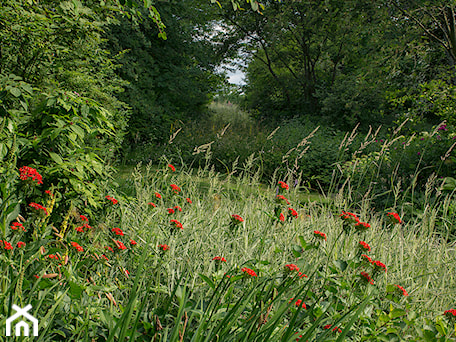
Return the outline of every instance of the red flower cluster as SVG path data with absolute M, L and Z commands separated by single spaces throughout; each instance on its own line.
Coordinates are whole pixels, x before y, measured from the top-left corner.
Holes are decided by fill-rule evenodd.
M 320 232 L 316 230 L 314 232 L 314 236 L 318 238 L 323 239 L 326 241 L 327 239 L 327 237 L 325 233 Z
M 158 192 L 153 193 L 155 194 L 156 198 L 161 199 L 162 199 L 161 193 L 160 195 Z
M 17 244 L 17 247 L 20 248 L 27 246 L 26 245 L 26 243 L 21 241 L 20 240 Z
M 131 246 L 137 245 L 137 242 L 131 239 L 130 240 L 130 245 L 133 245 Z
M 80 217 L 81 221 L 85 221 L 88 222 L 88 218 L 86 216 L 82 215 L 80 215 Z
M 175 184 L 171 184 L 170 186 L 175 193 L 177 193 L 181 191 L 181 189 Z
M 402 286 L 398 285 L 393 285 L 396 287 L 401 291 L 403 296 L 408 296 L 408 293 L 407 292 Z
M 364 272 L 361 272 L 360 276 L 361 274 L 361 278 L 362 277 L 369 283 L 373 285 L 374 284 L 374 280 L 370 277 L 368 273 Z
M 23 227 L 22 223 L 16 221 L 11 224 L 11 228 L 12 230 L 16 230 L 20 229 L 24 231 L 25 232 L 26 230 L 24 226 Z
M 113 205 L 118 204 L 118 200 L 117 200 L 113 197 L 108 195 L 107 197 L 106 195 L 106 199 L 110 200 L 111 201 Z
M 174 209 L 170 208 L 167 209 L 169 215 L 170 214 L 174 214 L 175 213 Z
M 355 214 L 348 212 L 346 212 L 342 211 L 342 213 L 340 216 L 344 222 L 351 224 L 355 224 L 361 221 L 359 219 Z
M 293 264 L 288 264 L 283 267 L 287 269 L 290 271 L 295 271 L 299 272 L 299 267 L 297 265 Z
M 159 246 L 158 244 L 159 249 L 160 249 L 164 252 L 170 249 L 170 247 L 168 245 L 164 244 L 160 244 Z
M 50 254 L 48 255 L 44 258 L 53 259 L 57 261 L 59 260 L 59 256 L 58 255 Z
M 78 232 L 82 232 L 80 233 L 84 232 L 85 229 L 88 230 L 92 228 L 91 226 L 86 223 L 87 224 L 85 224 L 82 226 L 77 227 L 74 229 Z
M 363 261 L 367 261 L 369 264 L 373 264 L 371 263 L 373 262 L 371 258 L 365 254 L 362 254 L 361 257 Z
M 22 180 L 26 180 L 29 178 L 33 179 L 31 180 L 36 180 L 38 185 L 43 184 L 42 177 L 37 171 L 36 169 L 26 166 L 24 166 L 19 169 L 20 173 L 20 179 Z
M 243 222 L 244 220 L 240 215 L 234 214 L 232 215 L 231 216 L 232 222 L 235 224 L 239 224 Z
M 402 223 L 401 219 L 397 213 L 396 213 L 391 212 L 387 213 L 387 216 L 391 222 L 391 223 L 396 224 L 400 224 Z
M 240 270 L 243 272 L 245 273 L 243 274 L 247 274 L 252 277 L 257 277 L 257 274 L 251 269 L 245 267 Z
M 288 208 L 288 211 L 289 215 L 290 215 L 296 218 L 298 217 L 298 215 L 297 211 L 292 208 Z
M 371 227 L 370 224 L 369 224 L 365 222 L 358 222 L 355 224 L 355 228 L 361 231 L 364 231 Z
M 124 235 L 123 231 L 119 228 L 113 228 L 111 229 L 113 233 L 119 236 L 123 236 Z
M 122 250 L 126 250 L 127 248 L 121 241 L 117 240 L 116 239 L 115 243 L 118 248 L 118 249 Z
M 337 332 L 341 333 L 342 331 L 341 329 L 336 326 L 336 328 L 335 326 L 332 330 L 333 332 Z M 322 328 L 326 330 L 327 330 L 331 329 L 332 325 L 330 324 L 327 325 Z
M 281 203 L 283 202 L 287 204 L 288 205 L 290 205 L 290 202 L 282 195 L 277 195 L 276 197 L 276 201 L 277 203 Z
M 446 310 L 443 315 L 450 319 L 451 320 L 456 320 L 456 309 L 449 309 L 451 310 Z
M 178 228 L 183 229 L 183 227 L 181 223 L 179 221 L 175 220 L 170 220 L 170 224 L 171 222 L 174 226 L 174 227 Z
M 281 213 L 279 217 L 279 219 L 281 222 L 285 222 L 285 217 L 283 213 Z
M 186 198 L 187 203 L 192 204 L 192 202 L 190 198 Z
M 280 181 L 278 183 L 280 187 L 281 188 L 285 190 L 288 190 L 289 188 L 288 184 L 284 183 L 286 182 Z
M 363 241 L 359 241 L 359 248 L 360 246 L 361 250 L 366 251 L 371 251 L 371 247 L 365 242 Z
M 155 208 L 156 206 L 157 205 L 151 202 L 149 202 L 148 205 L 150 205 L 150 206 Z
M 386 265 L 381 262 L 377 260 L 375 261 L 373 261 L 372 264 L 376 270 L 381 270 L 385 272 L 387 271 Z
M 300 299 L 299 299 L 295 302 L 295 306 L 299 306 L 298 307 L 300 306 L 305 309 L 306 309 L 306 304 Z M 294 298 L 290 298 L 289 304 L 290 302 L 291 304 L 294 300 Z
M 47 213 L 47 209 L 41 205 L 33 202 L 29 204 L 29 206 L 35 209 L 40 210 L 44 210 L 42 211 L 46 214 L 45 215 L 49 214 Z
M 110 250 L 108 251 L 114 252 L 114 251 L 111 247 L 107 246 L 105 246 L 105 249 Z
M 45 190 L 45 193 L 49 195 L 50 197 L 54 197 L 54 194 L 49 190 Z
M 175 167 L 171 164 L 168 164 L 168 167 L 172 170 L 170 171 L 175 172 L 176 171 Z
M 13 246 L 8 242 L 4 240 L 0 240 L 0 247 L 1 247 L 6 250 L 12 250 L 13 248 Z
M 173 209 L 176 211 L 182 212 L 182 208 L 178 206 L 174 206 Z
M 84 250 L 82 246 L 81 246 L 76 242 L 71 242 L 71 245 L 79 252 L 83 252 Z
M 218 262 L 227 262 L 225 258 L 223 257 L 217 256 L 215 257 L 211 260 Z

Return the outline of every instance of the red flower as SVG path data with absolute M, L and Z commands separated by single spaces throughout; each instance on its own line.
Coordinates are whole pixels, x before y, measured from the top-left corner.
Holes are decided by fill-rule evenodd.
M 88 223 L 88 218 L 86 216 L 82 215 L 80 215 L 81 222 L 82 221 L 87 221 Z
M 33 202 L 29 204 L 29 206 L 37 210 L 43 210 L 43 211 L 47 217 L 48 212 L 47 214 L 47 209 L 41 205 Z
M 16 221 L 11 224 L 11 228 L 12 230 L 16 230 L 20 229 L 24 231 L 25 232 L 26 230 L 22 224 L 22 223 Z
M 36 169 L 26 166 L 24 166 L 19 169 L 20 173 L 20 179 L 23 180 L 27 180 L 27 178 L 31 178 L 32 180 L 36 180 L 38 185 L 43 184 L 42 180 L 42 176 L 38 173 Z
M 57 260 L 57 261 L 59 260 L 59 256 L 58 255 L 50 254 L 45 257 L 45 258 Z
M 107 246 L 105 246 L 105 249 L 110 250 L 108 251 L 114 252 L 114 251 L 111 247 Z
M 107 197 L 106 195 L 106 199 L 110 200 L 111 201 L 113 205 L 118 204 L 118 200 L 117 200 L 113 197 L 108 195 Z
M 337 332 L 341 333 L 342 331 L 341 329 L 336 326 L 337 327 L 335 327 L 331 330 L 334 332 L 338 331 Z M 326 330 L 331 329 L 332 325 L 330 324 L 327 325 L 323 327 Z
M 407 292 L 402 286 L 398 285 L 393 285 L 399 289 L 403 296 L 408 296 L 408 293 Z
M 308 276 L 301 272 L 298 272 L 299 279 L 300 278 L 306 277 L 307 279 Z
M 156 206 L 157 205 L 151 202 L 150 202 L 147 204 L 155 208 Z
M 132 246 L 137 245 L 137 242 L 131 239 L 130 238 L 130 243 Z
M 396 213 L 391 212 L 387 213 L 387 216 L 391 222 L 391 223 L 396 224 L 400 224 L 402 223 L 401 219 L 397 213 Z
M 123 231 L 119 228 L 112 228 L 112 230 L 111 228 L 112 232 L 119 236 L 123 236 L 124 235 Z
M 369 224 L 365 222 L 358 222 L 355 224 L 355 228 L 361 231 L 367 230 L 367 229 L 371 227 L 370 224 Z
M 118 248 L 118 249 L 122 250 L 126 250 L 127 248 L 121 241 L 117 240 L 116 239 L 115 243 Z
M 13 248 L 13 246 L 8 242 L 4 240 L 0 240 L 0 247 L 2 247 L 6 250 L 12 250 Z
M 130 274 L 130 272 L 126 269 L 124 270 L 127 276 L 131 275 Z
M 306 309 L 306 304 L 304 303 L 303 302 L 301 299 L 299 299 L 295 302 L 295 306 L 299 306 L 298 307 L 300 306 L 305 309 Z M 295 298 L 290 298 L 289 304 L 290 303 L 292 303 L 294 299 Z
M 104 254 L 100 256 L 106 260 L 106 261 L 110 261 L 109 260 Z
M 172 208 L 176 210 L 174 211 L 177 211 L 182 212 L 182 208 L 178 206 L 175 206 Z
M 297 271 L 297 272 L 299 271 L 299 267 L 297 265 L 293 264 L 288 264 L 283 267 L 287 269 L 290 271 Z
M 355 223 L 355 224 L 361 221 L 359 219 L 355 214 L 348 212 L 346 212 L 342 211 L 342 213 L 340 216 L 344 221 L 345 222 L 350 223 L 348 224 Z
M 280 203 L 284 202 L 288 205 L 290 205 L 290 202 L 282 195 L 277 195 L 276 198 L 276 202 Z
M 225 258 L 223 257 L 217 256 L 212 259 L 213 260 L 217 262 L 227 262 Z
M 456 320 L 456 309 L 449 309 L 451 310 L 446 310 L 443 315 L 444 315 L 451 320 Z
M 54 197 L 54 194 L 49 190 L 45 190 L 45 193 L 49 195 L 50 197 Z
M 168 245 L 164 244 L 160 244 L 159 246 L 158 244 L 159 249 L 160 249 L 164 252 L 170 249 L 170 247 Z
M 83 252 L 84 250 L 82 246 L 81 246 L 76 242 L 71 242 L 71 245 L 79 252 Z
M 360 274 L 363 279 L 364 279 L 369 283 L 373 285 L 374 284 L 374 280 L 370 277 L 368 273 L 364 272 L 361 272 Z
M 190 198 L 186 198 L 186 201 L 190 204 L 192 204 L 192 202 Z
M 240 270 L 243 272 L 245 273 L 243 274 L 247 274 L 252 277 L 257 277 L 257 274 L 251 269 L 245 267 Z
M 298 217 L 298 215 L 297 211 L 292 208 L 288 208 L 288 211 L 289 215 L 290 215 L 296 218 Z
M 171 164 L 168 164 L 168 167 L 173 171 L 171 172 L 175 172 L 176 171 L 175 167 Z
M 155 194 L 156 198 L 161 199 L 162 199 L 161 193 L 160 195 L 158 192 L 155 192 Z
M 84 227 L 82 226 L 78 226 L 80 227 L 76 227 L 75 230 L 78 232 L 83 233 L 84 231 Z
M 279 219 L 282 223 L 283 222 L 285 221 L 285 217 L 283 213 L 281 213 L 279 217 Z
M 20 240 L 17 244 L 17 247 L 20 248 L 27 246 L 26 245 L 26 243 L 21 241 Z
M 183 229 L 183 227 L 181 223 L 179 221 L 175 220 L 170 220 L 170 224 L 171 222 L 175 228 L 178 228 Z
M 362 254 L 361 257 L 363 261 L 366 261 L 370 264 L 372 264 L 373 261 L 372 260 L 370 257 L 364 254 Z
M 175 193 L 179 192 L 182 190 L 175 184 L 171 184 L 170 186 Z
M 363 241 L 359 241 L 359 245 L 358 245 L 361 250 L 364 251 L 371 251 L 371 247 L 365 242 Z
M 316 230 L 314 232 L 314 236 L 318 238 L 323 239 L 326 241 L 327 239 L 327 237 L 325 233 L 320 232 Z
M 281 188 L 285 190 L 288 190 L 289 188 L 288 184 L 284 183 L 286 182 L 280 181 L 278 183 Z
M 376 270 L 382 270 L 386 272 L 387 270 L 386 265 L 381 262 L 377 260 L 372 262 L 373 265 Z
M 175 213 L 174 209 L 169 208 L 167 209 L 168 213 L 168 214 L 172 214 Z
M 239 224 L 243 222 L 244 220 L 240 215 L 234 214 L 232 216 L 231 214 L 231 219 L 234 224 Z

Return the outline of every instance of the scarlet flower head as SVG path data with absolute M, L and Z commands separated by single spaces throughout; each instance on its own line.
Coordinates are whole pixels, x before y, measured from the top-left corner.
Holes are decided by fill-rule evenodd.
M 371 247 L 365 242 L 363 241 L 359 241 L 359 243 L 358 247 L 363 251 L 367 251 L 367 252 L 371 251 Z
M 105 246 L 105 249 L 110 250 L 108 251 L 114 252 L 113 248 L 108 246 Z
M 361 278 L 368 282 L 369 283 L 373 285 L 374 283 L 374 281 L 367 272 L 361 272 L 360 274 Z
M 88 218 L 86 216 L 82 215 L 80 215 L 80 217 L 81 221 L 85 221 L 88 222 Z
M 155 194 L 156 198 L 161 199 L 162 199 L 161 193 L 160 195 L 158 192 L 153 193 Z
M 182 208 L 181 207 L 176 205 L 177 206 L 175 206 L 172 208 L 176 211 L 182 212 Z
M 299 267 L 297 265 L 293 264 L 288 264 L 284 266 L 284 268 L 291 272 L 294 271 L 299 272 Z
M 235 214 L 231 215 L 231 217 L 232 223 L 237 224 L 239 224 L 243 222 L 244 220 L 240 215 Z
M 387 212 L 387 216 L 391 223 L 396 224 L 402 224 L 402 222 L 400 216 L 399 217 L 398 213 L 389 212 L 388 214 Z
M 156 206 L 157 205 L 151 202 L 149 202 L 148 205 L 150 205 L 150 206 L 155 208 Z
M 182 222 L 181 224 L 179 221 L 175 220 L 170 220 L 170 222 L 175 228 L 179 228 L 183 230 Z
M 298 216 L 298 215 L 297 211 L 292 208 L 288 208 L 288 214 L 292 216 L 293 217 L 297 218 Z
M 6 250 L 13 250 L 13 246 L 8 242 L 4 240 L 0 240 L 0 247 Z
M 175 172 L 176 171 L 175 167 L 171 164 L 168 164 L 168 167 L 172 170 L 170 171 Z
M 341 333 L 342 331 L 341 329 L 336 326 L 332 329 L 333 332 L 337 332 Z M 326 325 L 323 328 L 323 329 L 328 330 L 332 328 L 332 325 L 330 324 Z
M 47 208 L 46 208 L 39 204 L 33 202 L 29 204 L 29 206 L 37 210 L 42 210 L 46 216 L 48 215 Z
M 175 193 L 177 193 L 181 191 L 181 189 L 175 184 L 171 184 L 170 186 Z
M 215 257 L 211 260 L 218 262 L 225 262 L 225 263 L 227 262 L 225 258 L 223 257 L 217 256 Z
M 302 307 L 302 308 L 306 309 L 306 304 L 300 299 L 296 300 L 296 301 L 294 305 L 298 307 Z M 289 304 L 290 302 L 291 304 L 294 300 L 294 298 L 290 298 Z
M 279 217 L 279 219 L 281 222 L 285 222 L 285 217 L 283 213 L 281 213 Z
M 402 294 L 404 296 L 408 296 L 408 293 L 407 292 L 402 286 L 398 285 L 395 284 L 394 286 L 399 290 L 398 292 Z
M 327 237 L 325 233 L 320 232 L 316 230 L 314 232 L 314 236 L 320 239 L 324 239 L 326 242 L 327 238 Z
M 20 179 L 22 180 L 26 180 L 29 178 L 30 178 L 34 181 L 36 181 L 38 185 L 43 184 L 42 177 L 37 171 L 36 169 L 26 166 L 24 166 L 19 169 L 20 173 Z
M 26 232 L 26 230 L 24 226 L 23 227 L 22 223 L 15 221 L 16 222 L 12 222 L 11 226 L 10 226 L 12 230 L 19 230 L 19 229 L 25 232 Z
M 375 261 L 373 261 L 372 264 L 373 265 L 375 270 L 381 270 L 385 272 L 387 271 L 386 265 L 381 262 L 377 260 Z
M 446 310 L 443 315 L 449 319 L 451 321 L 456 321 L 456 309 L 449 309 L 451 310 Z
M 244 268 L 241 269 L 242 272 L 247 275 L 251 277 L 257 277 L 257 275 L 252 269 L 244 267 Z
M 130 239 L 130 245 L 135 246 L 133 245 L 137 245 L 137 242 L 134 240 Z
M 113 205 L 118 204 L 118 199 L 117 201 L 114 197 L 107 195 L 109 196 L 104 197 L 107 199 L 111 201 Z
M 159 250 L 160 248 L 162 252 L 164 252 L 170 249 L 170 247 L 168 245 L 164 244 L 160 244 L 159 246 L 158 244 Z
M 121 250 L 126 250 L 127 248 L 121 241 L 117 240 L 116 239 L 115 243 L 118 249 Z
M 83 252 L 84 250 L 82 246 L 81 246 L 76 242 L 71 242 L 71 244 L 77 251 L 78 252 Z
M 290 205 L 290 203 L 287 198 L 286 198 L 282 195 L 277 195 L 276 198 L 276 202 L 281 204 L 283 203 L 287 203 L 285 204 Z
M 174 214 L 175 213 L 174 209 L 170 208 L 167 209 L 169 215 L 170 214 Z
M 371 227 L 370 224 L 369 224 L 365 222 L 358 222 L 355 224 L 355 228 L 360 231 L 364 231 Z
M 288 190 L 289 188 L 288 184 L 284 183 L 286 182 L 280 181 L 278 183 L 281 189 Z
M 370 264 L 372 264 L 373 261 L 372 260 L 370 257 L 364 254 L 362 254 L 361 257 L 362 260 Z
M 54 194 L 49 190 L 45 190 L 45 193 L 49 195 L 50 197 L 54 197 Z
M 342 213 L 340 216 L 344 222 L 348 223 L 349 224 L 355 224 L 361 221 L 359 219 L 355 214 L 348 212 L 346 212 L 342 211 Z
M 91 226 L 86 223 L 87 224 L 83 224 L 83 226 L 76 227 L 75 230 L 78 232 L 82 233 L 86 230 L 88 230 L 92 228 Z
M 19 248 L 22 248 L 26 246 L 26 243 L 21 241 L 20 240 L 17 244 L 18 249 Z
M 190 198 L 186 198 L 187 203 L 192 204 L 192 200 Z
M 113 233 L 119 236 L 123 236 L 124 235 L 123 231 L 119 228 L 113 228 L 111 229 Z

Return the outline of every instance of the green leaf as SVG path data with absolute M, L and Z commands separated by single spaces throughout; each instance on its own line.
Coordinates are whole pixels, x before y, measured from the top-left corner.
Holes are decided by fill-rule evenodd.
M 211 288 L 215 289 L 215 283 L 208 277 L 200 273 L 198 274 Z
M 21 96 L 21 92 L 20 89 L 11 87 L 9 90 L 12 95 L 16 97 L 20 97 Z
M 70 296 L 74 299 L 80 299 L 83 291 L 84 291 L 85 287 L 76 283 L 72 281 L 69 281 L 70 290 L 69 291 Z
M 61 163 L 62 165 L 63 161 L 61 157 L 57 154 L 52 152 L 49 152 L 49 156 L 51 157 L 53 161 L 60 165 Z

